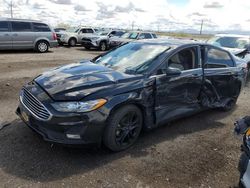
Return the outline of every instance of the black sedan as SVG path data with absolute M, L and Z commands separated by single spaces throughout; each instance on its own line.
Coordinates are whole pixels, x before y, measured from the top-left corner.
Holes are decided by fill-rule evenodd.
M 228 52 L 218 47 L 206 44 L 193 43 L 189 41 L 155 39 L 148 41 L 139 41 L 126 44 L 91 60 L 59 67 L 40 75 L 23 87 L 20 93 L 20 103 L 17 109 L 17 113 L 25 123 L 47 141 L 64 144 L 84 144 L 101 143 L 113 151 L 118 151 L 126 149 L 135 143 L 142 129 L 149 130 L 170 121 L 210 108 L 220 108 L 224 110 L 231 110 L 236 102 L 244 83 L 244 73 L 241 67 L 236 66 L 237 60 Z

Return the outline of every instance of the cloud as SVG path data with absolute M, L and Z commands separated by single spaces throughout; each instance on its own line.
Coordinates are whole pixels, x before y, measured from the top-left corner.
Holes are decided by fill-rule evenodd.
M 130 3 L 126 6 L 116 6 L 114 10 L 114 11 L 122 13 L 128 13 L 132 11 L 143 12 L 144 12 L 146 11 L 140 8 L 135 7 L 135 6 L 132 2 L 128 2 Z
M 213 2 L 207 3 L 202 7 L 207 8 L 214 8 L 215 9 L 222 8 L 225 6 L 219 3 L 221 2 L 217 2 L 215 1 Z
M 91 10 L 85 8 L 84 6 L 78 4 L 74 6 L 74 10 L 78 12 L 82 12 L 91 11 Z
M 46 8 L 43 4 L 35 3 L 34 5 L 33 3 L 33 8 L 36 9 L 46 9 Z
M 111 5 L 107 5 L 101 2 L 98 2 L 96 3 L 99 9 L 98 8 L 98 12 L 96 18 L 97 20 L 101 20 L 105 19 L 114 18 L 115 16 L 115 11 L 111 10 L 110 9 Z
M 61 4 L 68 5 L 72 4 L 71 0 L 49 0 L 52 2 L 57 4 Z
M 207 15 L 205 14 L 203 14 L 198 12 L 194 12 L 190 14 L 187 16 L 192 17 L 192 16 L 203 17 Z

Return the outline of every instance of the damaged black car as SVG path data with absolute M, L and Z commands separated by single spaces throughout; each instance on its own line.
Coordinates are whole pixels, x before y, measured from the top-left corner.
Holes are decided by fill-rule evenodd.
M 64 144 L 75 144 L 79 145 L 96 143 L 103 144 L 112 151 L 120 151 L 126 149 L 134 144 L 142 130 L 149 130 L 176 119 L 210 108 L 219 108 L 225 110 L 233 109 L 244 83 L 244 72 L 241 67 L 237 66 L 237 59 L 226 50 L 207 44 L 194 43 L 190 41 L 156 39 L 128 43 L 118 48 L 114 49 L 91 60 L 59 67 L 40 75 L 23 87 L 20 93 L 20 103 L 16 112 L 29 127 L 41 135 L 46 141 Z

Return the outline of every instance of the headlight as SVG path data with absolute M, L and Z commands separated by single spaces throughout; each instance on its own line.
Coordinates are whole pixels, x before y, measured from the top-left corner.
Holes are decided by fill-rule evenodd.
M 107 101 L 106 99 L 96 99 L 98 100 L 94 100 L 83 102 L 60 102 L 52 103 L 52 105 L 57 111 L 64 112 L 87 112 L 95 110 L 99 108 L 104 105 Z

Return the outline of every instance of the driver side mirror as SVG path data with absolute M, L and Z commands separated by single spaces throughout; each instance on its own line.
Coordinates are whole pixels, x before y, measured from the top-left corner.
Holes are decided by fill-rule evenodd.
M 250 44 L 246 45 L 245 47 L 248 52 L 250 52 Z
M 181 74 L 181 70 L 177 68 L 173 68 L 169 67 L 165 70 L 167 71 L 165 72 L 167 76 L 177 76 Z

